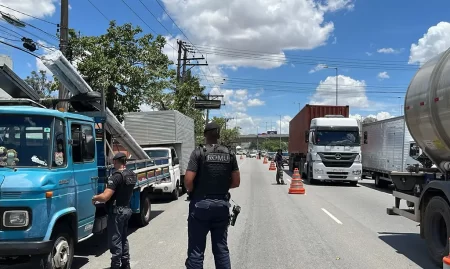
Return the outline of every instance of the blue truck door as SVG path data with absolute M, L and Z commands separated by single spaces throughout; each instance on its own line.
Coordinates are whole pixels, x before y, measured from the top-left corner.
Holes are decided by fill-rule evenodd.
M 73 171 L 76 185 L 76 205 L 78 220 L 78 237 L 82 238 L 90 234 L 92 230 L 95 217 L 95 207 L 91 202 L 92 197 L 97 194 L 98 172 L 95 156 L 96 152 L 94 130 L 95 130 L 93 124 L 84 122 L 70 121 L 71 135 L 71 139 L 77 139 L 81 137 L 82 141 L 72 146 Z

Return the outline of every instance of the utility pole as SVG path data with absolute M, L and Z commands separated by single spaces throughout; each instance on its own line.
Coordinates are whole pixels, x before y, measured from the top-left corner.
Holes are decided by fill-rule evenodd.
M 186 76 L 187 75 L 186 70 L 187 72 L 186 67 L 188 66 L 192 66 L 191 68 L 195 66 L 205 66 L 209 64 L 207 63 L 190 63 L 191 60 L 196 60 L 196 61 L 205 59 L 203 56 L 199 57 L 187 58 L 187 52 L 194 53 L 196 52 L 190 47 L 192 46 L 183 41 L 179 40 L 177 41 L 178 47 L 177 69 L 177 81 L 180 82 L 185 82 Z
M 181 56 L 183 45 L 182 47 L 182 42 L 181 40 L 177 40 L 178 47 L 178 51 L 177 68 L 177 81 L 180 82 L 180 75 L 181 71 L 180 73 L 181 67 Z
M 68 0 L 61 0 L 61 5 L 60 32 L 60 49 L 64 56 L 68 55 L 67 54 L 68 40 L 68 28 L 69 4 Z M 68 93 L 62 83 L 60 83 L 58 95 L 59 99 L 68 99 Z M 64 102 L 61 102 L 58 106 L 65 109 L 69 106 Z

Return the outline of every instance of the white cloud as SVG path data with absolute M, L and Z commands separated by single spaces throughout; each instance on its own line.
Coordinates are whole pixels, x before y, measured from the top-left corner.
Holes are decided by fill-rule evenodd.
M 334 39 L 332 43 L 333 44 L 337 44 L 337 37 L 334 37 Z
M 222 89 L 214 86 L 210 92 L 210 94 L 215 95 L 223 95 L 223 99 L 222 99 L 225 103 L 226 108 L 230 107 L 234 111 L 245 112 L 247 108 L 245 101 L 246 100 L 240 100 L 236 98 L 236 92 L 235 90 L 227 89 Z
M 369 56 L 372 56 L 373 54 L 374 53 L 367 52 L 365 53 Z
M 424 36 L 418 40 L 417 44 L 412 44 L 410 49 L 409 64 L 418 63 L 421 65 L 433 57 L 446 50 L 450 47 L 450 22 L 439 22 L 438 24 L 429 28 L 426 34 L 422 35 Z
M 262 68 L 273 68 L 281 66 L 286 60 L 283 50 L 293 50 L 297 49 L 308 50 L 325 45 L 334 30 L 333 22 L 325 21 L 325 14 L 342 10 L 352 10 L 354 5 L 352 0 L 328 0 L 323 4 L 308 0 L 286 0 L 282 2 L 278 0 L 265 0 L 243 1 L 237 0 L 221 1 L 199 0 L 193 1 L 163 0 L 167 10 L 181 28 L 185 30 L 191 41 L 198 45 L 203 45 L 199 49 L 204 55 L 208 54 L 208 62 L 211 67 L 217 64 L 238 67 L 244 66 Z M 241 53 L 241 57 L 237 57 L 240 52 L 226 52 L 221 48 L 227 48 L 243 50 L 261 51 L 271 55 L 264 55 L 264 62 L 257 56 L 250 56 Z
M 377 76 L 378 78 L 382 80 L 385 79 L 389 79 L 390 77 L 386 71 L 382 72 L 380 72 Z
M 355 118 L 359 120 L 363 120 L 363 119 L 368 117 L 375 118 L 378 120 L 381 120 L 388 119 L 393 117 L 395 117 L 388 112 L 382 111 L 375 114 L 369 114 L 365 116 L 363 116 L 359 114 L 352 114 L 348 116 L 351 118 Z
M 292 119 L 292 117 L 290 116 L 286 115 L 281 118 L 281 134 L 288 134 L 289 132 L 289 123 Z M 277 130 L 279 134 L 280 132 L 280 120 L 278 120 L 276 121 L 277 125 Z
M 325 69 L 326 65 L 324 64 L 319 64 L 317 65 L 312 69 L 308 72 L 311 74 L 321 70 Z
M 245 89 L 239 89 L 241 90 L 236 90 L 235 93 L 235 98 L 241 100 L 246 100 L 248 97 L 248 91 Z
M 263 101 L 257 98 L 253 99 L 249 99 L 248 102 L 248 106 L 252 107 L 253 106 L 263 106 L 265 103 L 265 101 Z
M 53 15 L 56 9 L 55 4 L 53 4 L 57 1 L 51 0 L 19 0 L 21 1 L 15 0 L 0 0 L 0 4 L 33 16 L 40 18 Z M 32 18 L 22 14 L 6 8 L 0 7 L 0 11 L 10 14 L 21 20 L 31 20 Z
M 397 54 L 402 52 L 403 51 L 403 47 L 402 49 L 384 48 L 382 48 L 377 50 L 378 53 L 389 54 Z
M 141 104 L 139 107 L 140 111 L 146 112 L 149 111 L 157 111 L 157 109 L 150 106 L 151 105 L 145 104 Z
M 348 105 L 354 108 L 365 108 L 369 106 L 369 101 L 366 95 L 366 89 L 365 91 L 366 84 L 364 80 L 356 80 L 352 78 L 342 75 L 338 75 L 338 105 Z M 319 85 L 316 89 L 315 93 L 311 99 L 311 104 L 324 105 L 336 105 L 336 76 L 328 76 L 324 81 L 320 81 Z

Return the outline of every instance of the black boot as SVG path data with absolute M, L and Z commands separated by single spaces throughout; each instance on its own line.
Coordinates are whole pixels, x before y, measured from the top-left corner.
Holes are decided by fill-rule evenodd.
M 131 269 L 131 267 L 129 263 L 126 263 L 122 264 L 123 265 L 119 268 L 122 269 Z

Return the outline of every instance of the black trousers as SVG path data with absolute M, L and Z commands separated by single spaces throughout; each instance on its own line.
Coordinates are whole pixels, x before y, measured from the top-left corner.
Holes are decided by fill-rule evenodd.
M 189 206 L 188 229 L 188 246 L 187 259 L 185 263 L 187 269 L 203 269 L 204 254 L 206 246 L 206 238 L 208 233 L 211 232 L 212 251 L 214 256 L 215 264 L 216 269 L 231 269 L 230 257 L 227 242 L 229 218 L 230 216 L 229 210 L 230 204 L 224 200 L 214 200 L 210 199 L 200 200 L 196 200 L 192 199 Z
M 111 269 L 119 268 L 123 265 L 129 264 L 130 260 L 129 245 L 127 237 L 128 233 L 128 222 L 132 214 L 131 208 L 124 208 L 121 210 L 114 209 L 108 216 L 108 222 L 107 226 L 108 234 L 108 241 L 111 254 Z

